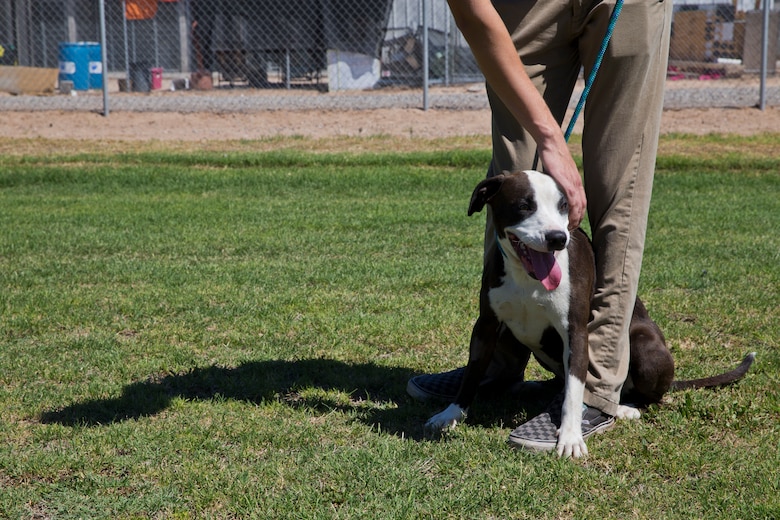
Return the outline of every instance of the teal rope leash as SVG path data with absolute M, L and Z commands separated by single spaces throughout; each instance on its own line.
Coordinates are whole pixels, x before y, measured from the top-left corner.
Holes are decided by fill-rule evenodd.
M 623 6 L 623 0 L 617 0 L 611 15 L 608 27 L 604 37 L 593 67 L 588 77 L 583 91 L 564 135 L 566 141 L 568 142 L 578 117 L 583 108 L 602 62 L 603 58 L 612 35 L 619 15 Z
M 573 113 L 567 129 L 564 134 L 565 141 L 568 142 L 577 120 L 584 106 L 600 67 L 609 42 L 613 33 L 619 15 L 622 10 L 624 0 L 617 0 L 610 17 L 608 26 L 592 69 L 588 77 L 583 91 Z M 538 165 L 538 150 L 534 158 L 532 169 L 536 170 Z

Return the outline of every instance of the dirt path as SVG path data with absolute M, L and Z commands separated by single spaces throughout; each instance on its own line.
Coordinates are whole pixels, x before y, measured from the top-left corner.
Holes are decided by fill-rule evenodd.
M 298 136 L 316 139 L 349 136 L 386 136 L 431 139 L 458 136 L 484 136 L 490 133 L 490 111 L 425 111 L 414 109 L 382 109 L 363 111 L 269 111 L 244 114 L 113 112 L 107 117 L 94 113 L 55 111 L 23 112 L 0 112 L 0 137 L 118 141 L 197 141 L 201 142 L 266 139 L 281 136 Z M 747 135 L 768 132 L 780 133 L 780 108 L 772 107 L 764 111 L 753 108 L 668 110 L 664 112 L 662 127 L 663 133 L 684 133 L 697 134 L 720 133 Z

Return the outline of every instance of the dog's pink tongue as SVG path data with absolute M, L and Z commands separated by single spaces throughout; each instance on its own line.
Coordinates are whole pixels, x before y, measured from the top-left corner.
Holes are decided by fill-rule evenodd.
M 534 271 L 535 276 L 547 290 L 554 290 L 559 286 L 562 277 L 560 265 L 557 262 L 553 253 L 545 253 L 532 251 L 530 255 Z

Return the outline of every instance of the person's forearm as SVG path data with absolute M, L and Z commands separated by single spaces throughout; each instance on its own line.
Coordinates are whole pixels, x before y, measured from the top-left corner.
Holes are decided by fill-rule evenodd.
M 469 44 L 473 54 L 487 82 L 510 110 L 521 125 L 528 130 L 537 143 L 550 139 L 563 141 L 560 125 L 554 118 L 528 76 L 517 53 L 506 29 L 498 14 L 488 1 L 476 0 L 450 0 L 449 3 L 456 23 Z
M 586 198 L 579 173 L 569 151 L 561 128 L 527 74 L 504 23 L 489 0 L 448 0 L 455 21 L 468 43 L 477 62 L 487 82 L 521 125 L 529 132 L 536 143 L 540 159 L 546 170 L 561 186 L 569 201 L 571 227 L 577 227 L 584 216 L 586 205 Z

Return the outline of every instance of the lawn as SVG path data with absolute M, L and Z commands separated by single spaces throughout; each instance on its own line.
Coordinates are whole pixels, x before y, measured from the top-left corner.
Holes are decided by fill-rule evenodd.
M 438 440 L 425 438 L 422 425 L 442 405 L 413 402 L 404 391 L 409 376 L 462 366 L 477 305 L 484 215 L 465 216 L 471 189 L 485 174 L 488 150 L 340 153 L 287 150 L 274 152 L 228 151 L 94 151 L 0 156 L 0 518 L 21 518 L 775 518 L 780 517 L 780 358 L 778 354 L 780 263 L 780 159 L 767 152 L 779 136 L 744 138 L 671 136 L 659 158 L 640 293 L 667 336 L 681 378 L 699 377 L 731 368 L 749 351 L 758 352 L 755 366 L 743 381 L 725 388 L 674 393 L 638 421 L 620 422 L 611 432 L 589 440 L 590 457 L 577 461 L 513 451 L 505 443 L 510 429 L 543 406 L 537 399 L 475 403 L 469 422 Z M 532 363 L 530 377 L 546 378 L 545 372 Z

